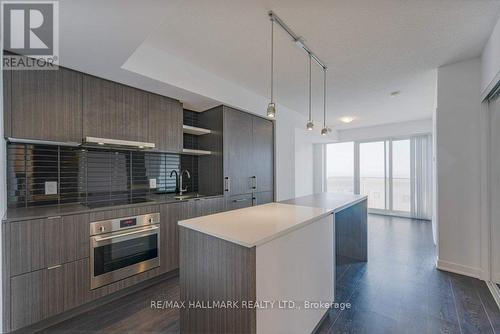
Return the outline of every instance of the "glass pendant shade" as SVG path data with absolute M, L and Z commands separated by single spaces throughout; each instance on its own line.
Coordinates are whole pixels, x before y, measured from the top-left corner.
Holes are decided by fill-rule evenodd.
M 321 131 L 321 135 L 325 136 L 325 134 L 326 136 L 328 132 L 328 128 L 324 127 Z
M 306 127 L 307 130 L 312 131 L 314 127 L 314 123 L 312 121 L 308 121 Z
M 275 118 L 276 112 L 275 103 L 272 102 L 268 104 L 267 112 L 267 116 L 271 118 Z

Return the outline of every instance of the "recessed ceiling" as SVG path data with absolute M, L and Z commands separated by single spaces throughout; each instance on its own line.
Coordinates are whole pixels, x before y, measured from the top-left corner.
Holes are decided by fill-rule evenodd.
M 87 22 L 66 22 L 70 31 L 61 30 L 62 62 L 64 63 L 64 50 L 70 55 L 67 60 L 74 67 L 88 68 L 92 72 L 99 68 L 91 62 L 103 61 L 104 64 L 111 64 L 111 60 L 102 61 L 109 56 L 117 57 L 116 63 L 121 67 L 132 53 L 147 44 L 232 83 L 237 86 L 267 98 L 269 93 L 270 22 L 266 11 L 273 9 L 297 33 L 304 37 L 306 44 L 328 65 L 328 124 L 334 128 L 348 128 L 430 118 L 435 107 L 436 67 L 468 58 L 479 56 L 500 13 L 500 1 L 439 0 L 320 1 L 280 0 L 280 1 L 244 0 L 132 1 L 62 1 L 60 20 L 64 20 L 65 11 L 81 10 L 73 14 L 82 15 L 82 7 L 89 7 L 85 12 L 93 13 Z M 308 68 L 307 55 L 292 43 L 288 35 L 277 29 L 276 40 L 276 102 L 306 115 L 308 105 Z M 100 43 L 98 50 L 101 58 L 84 59 L 76 53 L 85 52 L 90 40 L 80 44 L 69 39 L 85 33 L 86 26 L 98 21 L 102 30 L 98 32 L 91 28 L 100 42 L 104 39 L 96 34 L 113 36 L 109 44 Z M 140 73 L 117 74 L 108 69 L 109 76 L 120 77 L 121 81 L 131 80 L 131 85 L 143 84 L 158 91 L 165 90 L 162 85 L 175 92 L 176 87 L 183 87 L 173 79 L 162 82 L 141 78 Z M 313 69 L 313 95 L 314 119 L 320 121 L 322 116 L 322 74 L 318 67 Z M 216 103 L 210 96 L 201 97 L 178 88 L 176 96 L 197 110 Z M 353 123 L 341 123 L 341 116 L 354 117 Z M 390 94 L 396 90 L 402 93 L 392 98 Z M 107 25 L 105 15 L 114 15 L 108 19 L 112 24 Z M 113 44 L 118 35 L 118 44 Z M 161 72 L 161 63 L 157 67 Z

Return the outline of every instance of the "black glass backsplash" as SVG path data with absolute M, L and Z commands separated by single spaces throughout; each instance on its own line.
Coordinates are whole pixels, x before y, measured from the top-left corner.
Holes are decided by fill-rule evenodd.
M 8 207 L 24 207 L 55 204 L 76 203 L 88 204 L 97 203 L 116 202 L 148 197 L 157 192 L 174 192 L 176 184 L 175 177 L 170 178 L 170 173 L 173 169 L 179 172 L 180 165 L 183 169 L 188 169 L 191 174 L 191 180 L 186 179 L 183 183 L 188 186 L 188 191 L 197 191 L 198 179 L 198 162 L 196 157 L 184 156 L 177 154 L 137 151 L 85 148 L 7 143 Z M 56 181 L 59 189 L 56 195 L 45 195 L 45 185 L 46 181 Z M 149 179 L 156 179 L 157 189 L 149 189 Z

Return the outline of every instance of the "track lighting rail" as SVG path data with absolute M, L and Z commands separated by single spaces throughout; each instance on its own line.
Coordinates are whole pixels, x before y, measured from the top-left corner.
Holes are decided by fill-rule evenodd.
M 316 63 L 326 71 L 327 67 L 325 63 L 323 63 L 317 55 L 304 43 L 302 38 L 293 32 L 286 24 L 283 20 L 276 15 L 273 11 L 269 11 L 268 14 L 271 20 L 278 24 L 286 33 L 288 33 L 296 45 L 303 49 Z

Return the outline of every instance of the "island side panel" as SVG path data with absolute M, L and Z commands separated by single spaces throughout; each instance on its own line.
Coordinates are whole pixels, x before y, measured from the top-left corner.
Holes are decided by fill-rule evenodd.
M 248 248 L 180 226 L 180 293 L 181 301 L 186 301 L 186 308 L 181 309 L 180 320 L 181 333 L 256 333 L 256 309 L 229 308 L 223 309 L 203 309 L 189 308 L 189 301 L 197 302 L 218 301 L 238 301 L 241 307 L 241 301 L 256 301 L 256 271 L 255 262 L 256 254 L 255 247 Z
M 367 201 L 366 199 L 335 213 L 336 242 L 337 265 L 354 262 L 367 262 Z
M 281 301 L 295 301 L 297 305 L 302 307 L 305 301 L 323 301 L 325 306 L 334 300 L 335 272 L 334 236 L 335 228 L 332 215 L 327 216 L 268 242 L 257 246 L 256 253 L 257 273 L 257 301 L 276 301 L 274 307 L 257 309 L 257 333 L 311 333 L 327 312 L 327 308 L 297 309 L 280 309 L 277 303 Z

